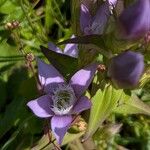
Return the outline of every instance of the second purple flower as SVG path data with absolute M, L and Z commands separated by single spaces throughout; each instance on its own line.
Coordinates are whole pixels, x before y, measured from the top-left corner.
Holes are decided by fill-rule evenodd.
M 86 3 L 81 3 L 80 10 L 80 26 L 81 30 L 85 35 L 98 34 L 103 34 L 105 28 L 109 17 L 110 17 L 111 13 L 111 7 L 114 8 L 117 2 L 117 0 L 106 0 L 106 2 L 100 6 L 96 12 L 97 13 L 93 16 L 91 15 L 88 4 L 86 5 L 87 1 Z

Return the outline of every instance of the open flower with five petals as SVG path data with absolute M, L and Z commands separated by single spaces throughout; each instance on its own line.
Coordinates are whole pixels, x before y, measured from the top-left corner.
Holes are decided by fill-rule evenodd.
M 61 144 L 64 136 L 71 124 L 73 120 L 73 116 L 74 114 L 78 114 L 83 111 L 90 108 L 91 106 L 91 101 L 86 96 L 82 96 L 84 92 L 85 92 L 92 80 L 96 70 L 97 66 L 96 64 L 92 64 L 83 69 L 80 70 L 74 74 L 68 83 L 67 84 L 63 77 L 52 65 L 45 64 L 42 60 L 38 59 L 38 67 L 39 79 L 43 88 L 45 95 L 42 96 L 34 100 L 28 101 L 27 106 L 32 110 L 35 115 L 41 118 L 47 118 L 51 117 L 51 127 L 52 131 L 54 134 L 58 143 Z

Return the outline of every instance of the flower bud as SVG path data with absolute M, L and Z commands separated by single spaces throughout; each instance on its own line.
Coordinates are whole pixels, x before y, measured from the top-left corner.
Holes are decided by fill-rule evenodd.
M 34 53 L 30 53 L 26 54 L 26 60 L 30 62 L 34 61 L 35 57 L 33 54 Z
M 5 29 L 10 30 L 12 30 L 18 28 L 20 25 L 19 21 L 15 20 L 14 21 L 6 23 L 5 28 Z
M 99 34 L 103 34 L 105 28 L 107 24 L 107 22 L 109 18 L 112 13 L 112 11 L 115 6 L 117 2 L 117 0 L 108 0 L 101 2 L 100 1 L 100 0 L 79 0 L 75 1 L 72 1 L 72 7 L 73 27 L 72 25 L 74 32 L 75 30 L 76 35 L 84 35 Z
M 144 36 L 150 29 L 150 0 L 137 0 L 134 4 L 126 8 L 122 13 L 119 18 L 119 23 L 121 27 L 121 31 L 124 38 L 129 39 L 138 39 Z
M 118 88 L 129 89 L 136 87 L 139 82 L 140 78 L 143 73 L 144 69 L 144 59 L 142 54 L 130 51 L 125 51 L 117 56 L 113 57 L 110 62 L 110 65 L 108 67 L 108 75 L 111 79 L 113 82 Z
M 110 16 L 113 12 L 112 11 L 115 6 L 117 2 L 117 0 L 109 0 L 105 2 L 98 7 L 99 8 L 94 7 L 94 3 L 93 6 L 93 10 L 94 8 L 95 12 L 93 16 L 90 10 L 90 7 L 92 7 L 92 5 L 89 6 L 85 4 L 81 4 L 80 15 L 80 27 L 82 32 L 86 35 L 97 34 L 101 34 L 99 35 L 103 34 L 105 28 L 107 23 Z

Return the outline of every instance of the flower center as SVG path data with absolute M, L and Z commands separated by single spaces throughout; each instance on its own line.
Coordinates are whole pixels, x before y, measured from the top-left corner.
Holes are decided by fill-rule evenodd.
M 69 113 L 69 112 L 72 108 L 76 100 L 75 94 L 73 89 L 70 85 L 60 84 L 62 85 L 58 85 L 58 86 L 53 92 L 52 101 L 53 99 L 53 106 L 52 110 L 53 110 L 55 114 L 59 115 L 63 115 Z

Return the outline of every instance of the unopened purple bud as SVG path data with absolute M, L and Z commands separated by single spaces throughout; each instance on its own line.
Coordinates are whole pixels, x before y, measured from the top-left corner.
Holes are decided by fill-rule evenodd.
M 136 87 L 138 85 L 140 78 L 143 73 L 144 69 L 144 59 L 142 54 L 135 52 L 130 51 L 126 51 L 124 52 L 123 52 L 117 56 L 113 57 L 110 62 L 110 64 L 108 68 L 108 75 L 116 86 L 120 88 L 126 89 L 130 89 Z
M 143 37 L 149 30 L 150 32 L 150 0 L 137 0 L 134 4 L 126 8 L 122 13 L 119 18 L 119 22 L 121 26 L 122 34 L 123 32 L 123 37 L 127 39 L 137 39 Z
M 82 1 L 80 8 L 80 26 L 81 30 L 85 35 L 98 34 L 103 34 L 105 28 L 108 20 L 110 16 L 112 13 L 112 11 L 115 6 L 117 2 L 117 0 L 106 0 L 104 3 L 97 8 L 92 0 L 90 4 L 89 1 L 84 1 L 84 4 Z M 95 12 L 93 16 L 91 9 L 91 8 L 96 11 Z

